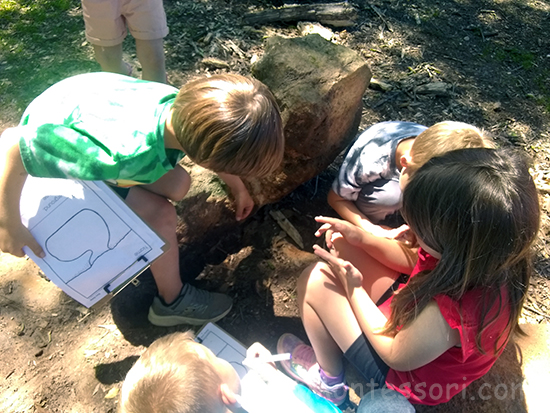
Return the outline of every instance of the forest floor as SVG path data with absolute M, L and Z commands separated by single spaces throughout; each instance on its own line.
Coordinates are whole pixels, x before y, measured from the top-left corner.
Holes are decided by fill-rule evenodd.
M 355 26 L 344 29 L 329 28 L 332 41 L 357 51 L 368 61 L 375 78 L 390 86 L 384 91 L 369 88 L 365 93 L 361 130 L 378 121 L 393 120 L 414 121 L 428 126 L 445 119 L 472 123 L 490 133 L 500 146 L 511 146 L 533 157 L 532 173 L 539 188 L 543 218 L 536 250 L 536 276 L 532 279 L 521 323 L 542 324 L 550 322 L 550 247 L 548 243 L 550 199 L 550 2 L 537 0 L 399 0 L 377 0 L 373 2 L 356 2 L 360 15 Z M 0 253 L 0 412 L 115 412 L 122 378 L 151 341 L 170 332 L 184 330 L 189 327 L 158 328 L 147 323 L 146 314 L 156 290 L 150 273 L 141 274 L 139 286 L 128 286 L 107 305 L 88 311 L 43 278 L 33 262 Z M 234 309 L 219 325 L 247 346 L 258 340 L 273 351 L 279 334 L 290 331 L 306 339 L 296 307 L 296 280 L 302 269 L 315 258 L 311 253 L 316 226 L 313 217 L 321 214 L 334 215 L 325 198 L 338 167 L 340 157 L 327 170 L 276 204 L 264 207 L 242 225 L 242 237 L 232 240 L 235 252 L 206 265 L 197 279 L 196 284 L 222 290 L 235 297 Z M 0 0 L 0 130 L 16 124 L 27 104 L 50 85 L 70 75 L 100 70 L 86 41 L 79 0 Z M 294 23 L 247 26 L 242 17 L 251 8 L 272 7 L 269 0 L 164 0 L 170 31 L 165 44 L 169 82 L 178 87 L 194 76 L 227 71 L 249 74 L 251 62 L 262 55 L 264 37 L 275 35 L 294 37 L 302 34 L 302 26 Z M 282 211 L 303 236 L 306 247 L 301 251 L 281 230 L 268 214 L 273 207 Z M 437 82 L 445 83 L 444 95 L 423 94 L 420 86 Z M 126 58 L 140 74 L 131 37 L 124 44 Z M 437 411 L 467 411 L 455 403 Z M 476 411 L 494 411 L 480 403 Z

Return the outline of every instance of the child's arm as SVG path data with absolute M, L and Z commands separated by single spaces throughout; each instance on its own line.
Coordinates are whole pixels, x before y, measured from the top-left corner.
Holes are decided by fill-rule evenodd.
M 369 231 L 377 226 L 371 223 L 367 218 L 356 206 L 354 202 L 343 198 L 335 193 L 333 189 L 330 189 L 327 198 L 329 204 L 341 217 L 357 226 Z
M 370 233 L 376 236 L 391 239 L 399 238 L 408 228 L 407 226 L 402 226 L 396 229 L 387 229 L 372 223 L 357 207 L 354 202 L 341 197 L 332 189 L 330 189 L 328 195 L 327 200 L 329 204 L 343 219 L 348 221 Z
M 319 229 L 315 235 L 318 237 L 327 231 L 338 232 L 352 245 L 359 247 L 385 266 L 399 272 L 409 274 L 415 266 L 417 258 L 417 250 L 399 241 L 376 236 L 368 232 L 362 230 L 348 222 L 334 218 L 324 217 L 316 217 L 315 220 L 324 224 Z M 331 248 L 330 240 L 327 240 L 327 246 Z
M 9 133 L 3 133 L 0 139 L 0 164 L 5 165 L 0 170 L 0 250 L 7 253 L 20 257 L 24 256 L 23 246 L 28 246 L 38 257 L 44 257 L 44 251 L 21 221 L 19 204 L 22 190 L 27 177 L 27 173 L 22 162 L 19 148 L 18 137 Z
M 341 282 L 360 328 L 365 334 L 377 353 L 390 368 L 400 371 L 409 371 L 423 366 L 435 359 L 452 347 L 460 344 L 460 336 L 458 331 L 451 328 L 442 315 L 437 304 L 432 302 L 407 326 L 399 331 L 394 337 L 390 337 L 375 333 L 385 326 L 387 319 L 361 286 L 362 280 L 362 274 L 350 263 L 336 257 L 319 247 L 315 249 L 315 253 L 326 261 L 334 274 Z
M 247 189 L 242 181 L 238 176 L 220 172 L 218 175 L 229 187 L 233 196 L 234 196 L 235 200 L 236 217 L 237 221 L 245 219 L 252 211 L 254 207 L 254 202 L 251 197 Z

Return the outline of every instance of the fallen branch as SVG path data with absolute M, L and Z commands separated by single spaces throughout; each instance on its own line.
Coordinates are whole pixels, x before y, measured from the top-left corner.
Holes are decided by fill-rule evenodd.
M 335 27 L 340 27 L 353 26 L 356 22 L 358 15 L 357 9 L 352 5 L 345 2 L 339 3 L 326 3 L 299 5 L 284 5 L 280 8 L 264 10 L 245 14 L 244 19 L 248 24 L 263 24 L 277 22 L 315 21 Z
M 393 30 L 391 26 L 382 13 L 376 6 L 371 4 L 370 6 L 372 9 L 379 17 L 383 22 L 389 32 L 393 32 Z

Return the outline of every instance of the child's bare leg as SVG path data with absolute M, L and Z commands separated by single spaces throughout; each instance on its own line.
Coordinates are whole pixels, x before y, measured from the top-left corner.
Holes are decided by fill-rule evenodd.
M 169 244 L 169 250 L 151 264 L 150 268 L 158 288 L 159 295 L 163 298 L 166 303 L 171 303 L 177 298 L 183 286 L 179 271 L 179 254 L 176 233 L 177 216 L 174 206 L 164 197 L 138 187 L 132 187 L 126 199 L 126 203 L 152 228 Z
M 321 262 L 307 268 L 302 274 L 298 283 L 298 301 L 304 326 L 320 365 L 326 373 L 335 377 L 342 372 L 342 353 L 347 351 L 361 333 L 361 330 L 340 282 L 335 278 L 330 269 L 325 263 Z M 334 248 L 338 251 L 339 257 L 350 262 L 358 268 L 363 275 L 363 287 L 375 303 L 394 282 L 398 278 L 399 273 L 384 266 L 374 258 L 361 249 L 350 245 L 341 237 L 336 237 L 333 241 Z
M 142 186 L 148 190 L 171 200 L 174 201 L 178 201 L 182 200 L 189 190 L 191 183 L 191 178 L 185 169 L 179 165 L 176 165 L 176 167 L 168 172 L 154 183 Z
M 332 240 L 333 245 L 338 253 L 338 257 L 352 263 L 363 275 L 363 287 L 370 297 L 376 303 L 382 296 L 394 283 L 400 275 L 400 273 L 388 268 L 377 260 L 376 257 L 369 254 L 364 250 L 358 247 L 350 245 L 343 237 L 339 236 Z
M 343 372 L 342 355 L 353 343 L 361 333 L 360 328 L 341 285 L 332 274 L 326 264 L 319 262 L 305 269 L 298 282 L 298 303 L 304 327 L 314 350 L 317 360 L 322 369 L 328 374 L 335 377 Z
M 93 45 L 96 60 L 100 65 L 103 71 L 128 75 L 128 69 L 127 65 L 123 62 L 122 57 L 122 44 L 117 45 L 104 47 L 106 46 Z
M 161 39 L 147 40 L 135 39 L 137 56 L 142 68 L 142 79 L 164 83 L 168 80 L 166 78 L 165 59 L 163 41 L 162 37 Z

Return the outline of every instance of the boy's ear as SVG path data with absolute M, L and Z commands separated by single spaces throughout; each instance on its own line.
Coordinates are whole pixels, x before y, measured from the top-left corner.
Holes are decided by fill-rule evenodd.
M 227 406 L 234 406 L 237 402 L 237 398 L 235 394 L 229 387 L 226 383 L 224 383 L 220 385 L 220 392 L 223 403 Z
M 411 161 L 411 157 L 410 154 L 406 154 L 408 155 L 402 155 L 400 158 L 400 164 L 402 168 L 404 168 L 408 167 Z

